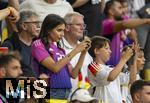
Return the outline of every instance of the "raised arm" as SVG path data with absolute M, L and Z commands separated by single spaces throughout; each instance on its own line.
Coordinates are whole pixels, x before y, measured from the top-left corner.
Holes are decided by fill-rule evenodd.
M 84 48 L 86 49 L 82 51 L 80 55 L 80 57 L 77 63 L 74 68 L 70 70 L 70 73 L 73 79 L 74 78 L 75 79 L 78 75 L 80 70 L 82 67 L 83 63 L 85 59 L 86 54 L 89 48 L 90 48 L 91 42 L 89 38 L 87 38 L 82 42 L 87 42 L 88 44 L 87 48 Z
M 132 59 L 134 60 L 130 62 L 133 64 L 130 64 L 130 69 L 129 67 L 130 72 L 130 76 L 129 87 L 131 86 L 134 81 L 136 81 L 137 69 L 138 68 L 137 65 L 137 61 L 140 49 L 138 44 L 135 44 L 134 47 L 134 52 L 135 50 L 134 54 L 135 53 Z
M 119 62 L 114 69 L 110 72 L 107 80 L 110 81 L 111 81 L 115 80 L 122 70 L 125 64 L 130 58 L 133 54 L 133 50 L 130 48 L 128 48 L 124 53 L 123 51 L 122 56 Z
M 5 8 L 5 9 L 0 10 L 0 20 L 2 20 L 6 18 L 10 13 L 10 9 L 9 8 Z
M 10 6 L 14 7 L 18 12 L 19 10 L 19 0 L 8 0 L 9 6 Z
M 139 19 L 131 19 L 124 21 L 118 21 L 114 23 L 113 31 L 116 32 L 118 32 L 124 29 L 129 29 L 127 28 L 131 29 L 129 28 L 134 28 L 138 26 L 146 24 L 150 24 L 150 19 L 143 19 L 137 18 Z
M 70 61 L 74 56 L 80 52 L 84 51 L 89 45 L 89 42 L 84 41 L 82 42 L 74 49 L 68 54 L 63 58 L 61 59 L 57 62 L 54 61 L 51 56 L 48 57 L 41 61 L 42 65 L 43 65 L 50 70 L 56 73 L 60 71 L 62 67 L 64 67 L 69 61 L 70 63 Z M 81 61 L 83 61 L 84 56 L 84 52 L 83 55 L 81 52 L 81 57 L 80 62 L 82 63 L 78 65 L 80 66 L 77 66 L 77 68 L 80 68 L 81 66 L 81 64 L 83 64 Z M 77 70 L 76 72 L 78 72 Z

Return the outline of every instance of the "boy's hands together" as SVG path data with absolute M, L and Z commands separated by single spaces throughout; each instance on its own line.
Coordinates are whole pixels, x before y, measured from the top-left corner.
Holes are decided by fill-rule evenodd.
M 129 47 L 126 49 L 127 50 L 123 52 L 121 57 L 122 61 L 123 59 L 126 63 L 134 53 L 133 49 Z

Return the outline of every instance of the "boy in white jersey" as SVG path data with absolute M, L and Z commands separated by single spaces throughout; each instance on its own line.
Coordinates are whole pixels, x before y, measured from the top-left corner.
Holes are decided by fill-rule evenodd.
M 105 103 L 122 103 L 122 100 L 120 88 L 120 81 L 118 76 L 122 70 L 123 67 L 129 59 L 133 54 L 133 50 L 130 48 L 129 48 L 124 52 L 122 54 L 120 61 L 117 66 L 113 68 L 105 64 L 109 60 L 111 52 L 109 44 L 109 40 L 103 37 L 97 36 L 96 36 L 92 38 L 91 48 L 89 50 L 90 55 L 92 56 L 94 61 L 90 64 L 89 65 L 88 70 L 89 75 L 89 79 L 91 79 L 91 83 L 96 86 L 96 89 L 94 93 L 94 97 L 95 97 L 101 101 L 102 101 Z

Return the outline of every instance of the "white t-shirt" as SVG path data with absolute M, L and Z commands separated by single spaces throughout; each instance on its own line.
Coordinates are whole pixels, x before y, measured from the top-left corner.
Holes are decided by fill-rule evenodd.
M 85 78 L 89 76 L 88 75 L 87 70 L 88 72 L 87 68 L 88 70 L 88 66 L 92 61 L 93 60 L 92 57 L 88 54 L 90 53 L 87 53 L 84 60 L 82 68 L 81 67 L 82 81 L 80 87 L 81 88 L 85 88 L 85 84 L 86 86 L 85 82 L 86 84 L 85 79 Z M 66 53 L 67 54 L 71 52 L 74 48 L 64 39 L 66 38 L 63 38 L 63 41 L 62 46 Z M 74 79 L 71 78 L 72 87 L 72 91 L 73 91 L 78 88 L 80 88 L 78 86 L 78 82 L 79 84 L 78 78 Z M 80 53 L 79 53 L 71 59 L 70 63 L 71 63 L 74 68 L 77 63 L 79 59 L 80 55 Z M 80 43 L 79 41 L 78 43 Z
M 130 77 L 129 79 L 129 72 L 123 73 L 122 71 L 119 76 L 120 77 L 121 87 L 121 91 L 123 100 L 126 101 L 127 97 L 129 94 L 129 88 L 128 87 L 130 79 L 129 81 Z
M 96 89 L 94 94 L 94 98 L 95 96 L 98 100 L 103 101 L 105 102 L 103 103 L 122 103 L 122 98 L 120 88 L 120 81 L 118 76 L 114 81 L 111 82 L 107 81 L 109 74 L 113 69 L 113 68 L 108 67 L 110 66 L 102 65 L 100 63 L 100 72 L 99 70 L 94 78 L 94 75 L 92 79 L 91 77 L 93 76 L 90 76 L 90 81 L 91 80 L 93 80 L 91 79 L 95 80 L 96 85 L 95 83 Z M 90 75 L 90 72 L 89 74 Z
M 58 0 L 54 3 L 52 4 L 48 3 L 44 0 L 28 0 L 24 1 L 23 3 L 21 3 L 20 7 L 20 11 L 24 10 L 25 9 L 30 9 L 34 11 L 40 16 L 41 20 L 42 21 L 43 21 L 45 17 L 49 14 L 56 14 L 62 17 L 63 17 L 68 13 L 73 12 L 73 9 L 71 5 L 67 2 L 63 0 Z
M 127 102 L 125 103 L 132 103 L 132 100 L 128 86 L 129 85 L 130 77 L 130 72 L 122 73 L 124 72 L 120 73 L 119 77 L 120 79 L 121 84 L 120 82 L 121 86 L 121 91 L 123 100 Z M 137 80 L 141 79 L 138 73 L 136 76 L 136 80 Z

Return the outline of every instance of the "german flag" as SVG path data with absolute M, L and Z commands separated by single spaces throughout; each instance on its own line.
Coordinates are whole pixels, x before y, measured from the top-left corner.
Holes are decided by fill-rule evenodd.
M 83 77 L 82 73 L 81 72 L 80 70 L 78 77 L 78 88 L 81 88 L 89 89 L 91 85 L 90 86 L 90 82 L 87 76 L 84 78 Z M 82 87 L 82 83 L 84 79 L 85 80 L 85 82 L 84 87 Z
M 81 72 L 81 68 L 78 75 L 78 87 L 80 88 L 82 84 L 82 81 L 83 77 Z
M 87 89 L 88 90 L 91 86 L 90 81 L 87 76 L 85 79 L 85 89 Z

